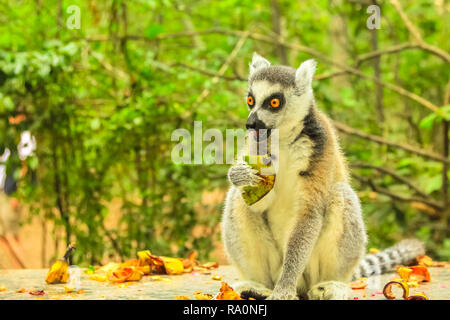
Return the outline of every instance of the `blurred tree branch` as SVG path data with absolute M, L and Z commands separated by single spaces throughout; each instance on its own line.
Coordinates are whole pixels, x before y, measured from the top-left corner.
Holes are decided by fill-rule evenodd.
M 381 137 L 374 135 L 369 134 L 356 129 L 352 128 L 337 121 L 333 121 L 335 127 L 340 131 L 346 134 L 357 136 L 361 138 L 375 142 L 379 144 L 382 144 L 397 148 L 413 153 L 417 154 L 429 159 L 440 162 L 445 163 L 450 163 L 449 159 L 442 156 L 436 153 L 431 152 L 423 150 L 419 148 L 406 144 L 399 143 L 388 141 Z
M 389 190 L 385 188 L 380 187 L 374 184 L 372 180 L 368 178 L 365 178 L 357 174 L 353 173 L 352 172 L 352 176 L 361 183 L 369 186 L 373 191 L 387 196 L 395 200 L 405 202 L 416 202 L 425 204 L 434 208 L 440 211 L 444 210 L 443 209 L 442 205 L 441 205 L 435 201 L 423 198 L 417 197 L 410 197 L 394 193 Z M 439 217 L 440 216 L 434 213 L 433 216 Z
M 406 185 L 413 190 L 419 195 L 424 198 L 429 199 L 431 199 L 426 193 L 421 190 L 416 186 L 409 180 L 401 176 L 394 171 L 385 167 L 382 167 L 367 163 L 358 162 L 354 162 L 350 164 L 350 167 L 355 168 L 372 169 L 391 176 L 395 179 L 402 183 Z
M 249 34 L 249 32 L 244 32 L 229 55 L 228 55 L 223 64 L 217 73 L 217 75 L 213 77 L 212 82 L 214 84 L 216 84 L 219 80 L 220 76 L 223 76 L 226 71 L 232 62 L 235 58 L 247 39 Z M 194 102 L 192 108 L 187 112 L 189 116 L 190 115 L 197 105 L 201 103 L 209 94 L 211 89 L 205 88 L 202 92 L 197 98 Z
M 429 44 L 424 41 L 417 27 L 411 22 L 407 16 L 398 0 L 390 0 L 390 2 L 395 8 L 399 14 L 405 25 L 414 39 L 416 41 L 412 42 L 417 45 L 419 49 L 420 48 L 427 51 L 432 53 L 444 59 L 447 63 L 450 62 L 450 55 L 443 50 L 435 46 Z
M 159 35 L 154 38 L 150 38 L 143 36 L 135 36 L 129 35 L 125 37 L 129 40 L 137 40 L 150 41 L 152 42 L 156 40 L 180 37 L 189 37 L 196 36 L 201 34 L 205 35 L 210 34 L 222 34 L 231 36 L 235 36 L 240 38 L 246 34 L 249 38 L 276 45 L 307 53 L 346 72 L 372 81 L 417 102 L 432 111 L 442 115 L 442 112 L 438 106 L 418 95 L 394 84 L 382 81 L 373 76 L 367 75 L 361 71 L 355 68 L 329 58 L 326 54 L 320 52 L 312 48 L 298 44 L 293 43 L 289 43 L 282 39 L 269 37 L 258 33 L 249 33 L 249 31 L 231 30 L 215 28 L 193 32 L 185 32 Z M 112 40 L 107 36 L 93 36 L 95 37 L 83 38 L 88 41 L 103 41 Z

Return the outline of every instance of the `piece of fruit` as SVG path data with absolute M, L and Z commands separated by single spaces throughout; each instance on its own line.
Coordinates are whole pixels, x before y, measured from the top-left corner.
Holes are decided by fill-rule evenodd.
M 142 250 L 144 251 L 140 251 L 137 253 L 139 260 L 140 267 L 141 266 L 151 265 L 151 254 L 150 250 Z
M 412 269 L 405 267 L 401 267 L 397 269 L 397 272 L 402 279 L 407 282 L 408 282 L 413 271 Z
M 122 283 L 126 281 L 138 281 L 142 278 L 143 274 L 143 272 L 142 272 L 135 267 L 121 267 L 109 273 L 108 274 L 108 280 L 115 283 Z
M 425 282 L 429 282 L 431 279 L 430 274 L 427 267 L 426 266 L 418 265 L 419 266 L 414 266 L 408 267 L 413 270 L 412 271 L 410 278 L 412 281 Z
M 429 298 L 424 294 L 426 293 L 415 293 L 415 294 L 408 297 L 407 300 L 429 300 Z
M 75 288 L 70 287 L 66 286 L 64 286 L 64 289 L 66 293 L 71 293 L 75 291 Z
M 121 267 L 120 263 L 111 262 L 101 267 L 99 267 L 96 271 L 96 273 L 104 273 L 109 274 L 114 271 L 120 268 Z
M 249 205 L 256 203 L 272 190 L 275 182 L 275 170 L 271 163 L 271 159 L 269 155 L 258 155 L 256 156 L 245 156 L 244 161 L 248 163 L 253 169 L 258 170 L 257 174 L 261 179 L 256 186 L 246 186 L 242 188 L 242 197 L 245 202 Z
M 361 278 L 356 281 L 351 283 L 350 284 L 351 289 L 356 290 L 362 289 L 366 288 L 368 284 L 366 282 L 366 278 Z
M 434 262 L 430 257 L 423 254 L 424 255 L 421 255 L 416 258 L 418 265 L 422 265 L 427 267 L 435 265 L 434 264 Z
M 39 290 L 35 289 L 36 290 L 32 290 L 28 292 L 30 295 L 37 296 L 42 296 L 46 294 L 47 293 L 43 290 Z
M 68 268 L 71 262 L 71 258 L 73 250 L 75 250 L 75 243 L 70 243 L 63 258 L 57 260 L 51 267 L 45 279 L 46 282 L 50 284 L 59 283 L 66 283 L 69 277 Z
M 150 266 L 146 265 L 148 266 L 141 266 L 135 267 L 135 270 L 137 270 L 144 274 L 145 275 L 151 274 L 150 273 Z
M 91 280 L 102 282 L 106 282 L 108 280 L 108 276 L 107 275 L 103 275 L 95 274 L 89 277 L 90 281 Z
M 212 300 L 213 298 L 213 296 L 212 295 L 207 293 L 202 293 L 201 291 L 197 291 L 193 293 L 194 297 L 198 300 Z
M 407 299 L 409 295 L 409 289 L 408 285 L 405 281 L 401 280 L 398 281 L 396 280 L 388 282 L 385 286 L 384 285 L 383 292 L 384 296 L 389 300 L 396 299 L 399 294 L 392 291 L 395 287 L 396 288 L 401 290 L 401 294 L 404 299 Z
M 222 282 L 221 285 L 221 289 L 220 287 L 219 293 L 216 298 L 218 300 L 243 300 L 239 295 L 239 294 L 234 291 L 226 282 Z
M 182 262 L 183 261 L 177 258 L 161 257 L 160 257 L 162 260 L 164 265 L 165 271 L 165 273 L 169 275 L 182 274 L 184 271 L 184 267 Z

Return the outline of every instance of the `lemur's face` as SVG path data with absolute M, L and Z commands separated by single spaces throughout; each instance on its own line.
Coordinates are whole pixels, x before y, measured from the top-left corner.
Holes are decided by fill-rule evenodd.
M 286 124 L 297 122 L 302 119 L 307 113 L 309 109 L 312 96 L 311 83 L 312 75 L 314 74 L 315 62 L 310 60 L 302 64 L 299 69 L 283 66 L 271 66 L 268 61 L 255 53 L 250 68 L 250 74 L 248 84 L 248 90 L 246 100 L 250 112 L 246 125 L 246 129 L 253 129 L 256 140 L 260 141 L 266 139 L 270 134 L 272 129 L 280 129 Z

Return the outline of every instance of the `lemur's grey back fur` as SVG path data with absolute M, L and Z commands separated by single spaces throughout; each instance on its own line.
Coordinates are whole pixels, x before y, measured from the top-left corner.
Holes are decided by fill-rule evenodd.
M 380 274 L 387 272 L 396 265 L 404 264 L 408 264 L 414 260 L 418 256 L 425 253 L 425 247 L 423 243 L 416 239 L 408 239 L 402 241 L 395 245 L 387 249 L 377 253 L 369 254 L 364 257 L 353 275 L 353 280 L 362 277 L 367 277 Z

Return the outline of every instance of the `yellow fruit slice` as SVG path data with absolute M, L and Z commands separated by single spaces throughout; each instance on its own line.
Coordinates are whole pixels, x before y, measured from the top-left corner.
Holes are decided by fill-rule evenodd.
M 270 192 L 274 185 L 275 181 L 275 169 L 271 164 L 271 160 L 270 156 L 266 155 L 260 155 L 256 156 L 245 156 L 244 161 L 248 163 L 253 169 L 258 170 L 258 175 L 263 179 L 255 186 L 247 186 L 243 187 L 242 192 L 242 198 L 248 205 L 252 205 L 257 202 Z

